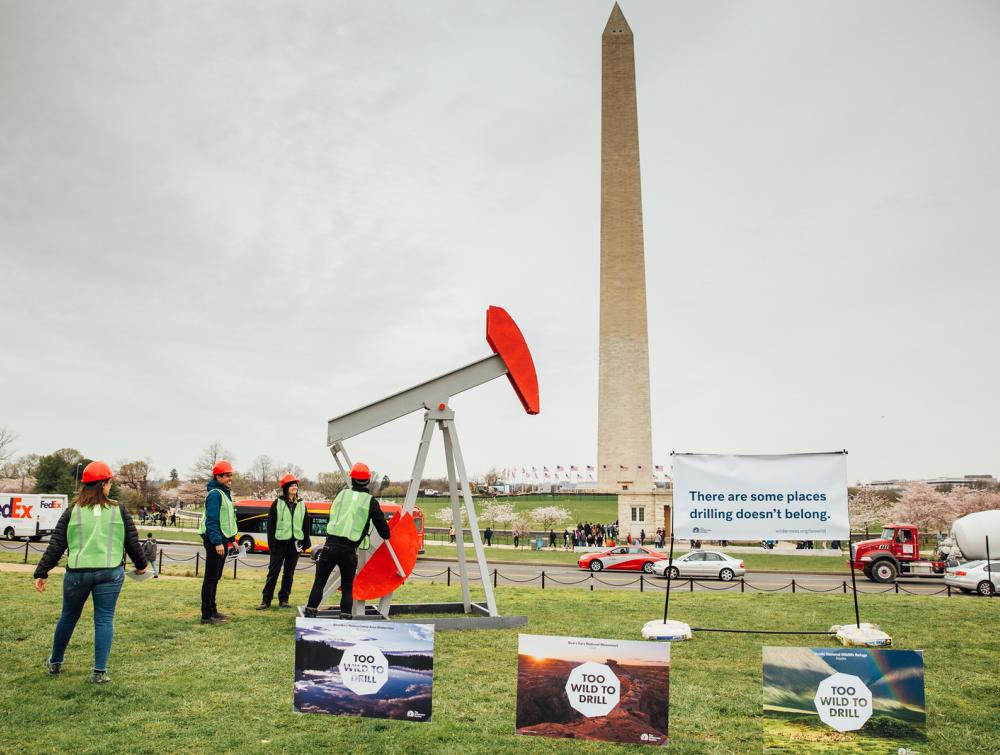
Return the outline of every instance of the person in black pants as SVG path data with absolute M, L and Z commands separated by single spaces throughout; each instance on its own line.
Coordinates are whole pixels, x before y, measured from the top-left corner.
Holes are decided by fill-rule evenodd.
M 269 567 L 260 605 L 256 610 L 265 610 L 270 607 L 279 575 L 284 569 L 279 594 L 279 608 L 290 608 L 289 599 L 300 548 L 303 552 L 311 547 L 310 530 L 311 525 L 305 502 L 298 500 L 298 478 L 291 474 L 286 474 L 280 481 L 282 493 L 270 506 L 267 521 L 267 539 L 269 551 Z
M 217 588 L 225 565 L 227 549 L 234 545 L 237 529 L 237 524 L 230 486 L 233 478 L 233 468 L 228 460 L 219 460 L 212 469 L 213 478 L 208 482 L 205 509 L 198 531 L 202 538 L 205 549 L 205 571 L 201 594 L 201 623 L 213 625 L 225 623 L 229 617 L 218 612 L 216 601 Z
M 357 547 L 368 540 L 369 525 L 373 525 L 383 540 L 390 540 L 390 531 L 378 501 L 367 492 L 371 477 L 368 466 L 360 462 L 351 467 L 351 490 L 342 490 L 332 502 L 325 546 L 313 556 L 317 559 L 314 581 L 304 613 L 308 617 L 315 617 L 327 582 L 334 568 L 339 568 L 341 577 L 340 619 L 352 618 L 353 601 L 353 584 L 357 568 Z

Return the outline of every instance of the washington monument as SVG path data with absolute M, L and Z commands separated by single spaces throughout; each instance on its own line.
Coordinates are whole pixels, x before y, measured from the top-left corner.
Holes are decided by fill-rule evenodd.
M 599 493 L 653 491 L 647 315 L 633 34 L 616 2 L 602 35 L 601 167 L 599 382 L 597 480 Z

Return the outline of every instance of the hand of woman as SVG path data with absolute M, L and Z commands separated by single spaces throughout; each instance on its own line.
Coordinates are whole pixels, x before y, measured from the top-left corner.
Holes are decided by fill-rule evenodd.
M 34 582 L 35 589 L 40 593 L 44 592 L 46 585 L 46 578 L 37 578 Z
M 220 544 L 215 546 L 215 550 L 216 554 L 220 556 L 225 555 L 226 550 L 224 546 Z

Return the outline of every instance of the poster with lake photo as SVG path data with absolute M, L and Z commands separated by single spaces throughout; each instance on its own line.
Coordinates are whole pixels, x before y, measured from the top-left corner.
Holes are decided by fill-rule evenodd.
M 386 622 L 345 621 L 317 618 L 297 618 L 293 710 L 304 713 L 320 713 L 405 720 L 415 722 L 431 722 L 434 637 L 434 625 Z
M 896 755 L 903 752 L 922 753 L 926 747 L 923 651 L 867 648 L 829 648 L 763 647 L 763 677 L 764 753 L 846 753 L 862 755 Z
M 670 643 L 519 634 L 516 726 L 517 734 L 666 746 L 667 742 L 670 650 Z

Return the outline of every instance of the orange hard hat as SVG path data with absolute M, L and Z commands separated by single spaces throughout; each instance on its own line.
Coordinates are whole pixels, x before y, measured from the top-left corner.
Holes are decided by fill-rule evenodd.
M 351 480 L 369 480 L 371 477 L 370 469 L 365 463 L 358 462 L 353 465 L 350 474 Z
M 109 465 L 102 461 L 93 461 L 84 468 L 82 476 L 82 482 L 86 484 L 108 480 L 113 477 L 113 473 Z
M 230 462 L 224 459 L 220 459 L 214 464 L 212 471 L 212 475 L 233 474 L 233 468 Z
M 282 477 L 279 484 L 281 488 L 287 485 L 299 482 L 299 479 L 290 473 Z

